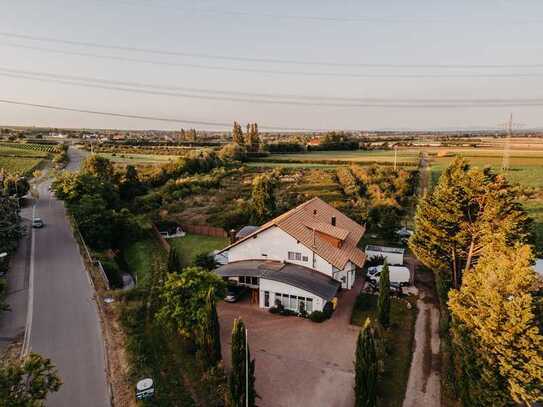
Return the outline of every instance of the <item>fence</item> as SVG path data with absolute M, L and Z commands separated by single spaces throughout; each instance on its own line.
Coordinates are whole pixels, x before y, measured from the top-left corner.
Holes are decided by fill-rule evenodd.
M 208 236 L 217 237 L 228 237 L 227 232 L 221 228 L 204 225 L 181 224 L 181 228 L 186 232 L 193 234 Z

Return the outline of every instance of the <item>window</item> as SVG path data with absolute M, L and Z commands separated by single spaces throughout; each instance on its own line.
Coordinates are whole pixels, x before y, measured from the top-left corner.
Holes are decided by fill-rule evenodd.
M 245 276 L 240 276 L 239 279 L 239 283 L 244 284 L 245 284 Z
M 298 311 L 298 297 L 294 296 L 290 296 L 290 309 L 296 311 Z
M 290 308 L 290 304 L 289 295 L 287 294 L 281 294 L 282 298 L 282 305 L 286 308 Z
M 290 260 L 301 261 L 302 259 L 301 253 L 299 252 L 290 252 L 289 250 L 288 255 L 288 260 Z
M 264 305 L 265 307 L 269 307 L 269 293 L 270 295 L 269 291 L 265 291 L 264 294 Z
M 259 284 L 258 277 L 251 277 L 250 280 L 251 280 L 250 283 L 252 285 L 258 286 Z
M 306 301 L 306 310 L 308 314 L 312 313 L 313 311 L 313 302 L 312 298 L 307 298 Z
M 307 262 L 308 261 L 308 257 L 306 256 L 302 256 L 302 261 Z

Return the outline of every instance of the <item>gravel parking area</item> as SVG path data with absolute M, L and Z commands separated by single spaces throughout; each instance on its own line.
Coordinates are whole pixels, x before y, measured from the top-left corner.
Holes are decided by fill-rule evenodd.
M 233 304 L 221 303 L 218 308 L 220 317 L 223 354 L 227 368 L 230 364 L 230 339 L 233 320 L 238 317 L 242 317 L 248 328 L 249 343 L 252 354 L 256 361 L 256 389 L 261 398 L 257 403 L 261 407 L 351 407 L 354 403 L 354 355 L 356 340 L 359 328 L 349 324 L 355 298 L 360 289 L 362 279 L 358 279 L 353 289 L 340 293 L 338 308 L 331 319 L 320 324 L 296 317 L 288 317 L 273 315 L 245 301 Z

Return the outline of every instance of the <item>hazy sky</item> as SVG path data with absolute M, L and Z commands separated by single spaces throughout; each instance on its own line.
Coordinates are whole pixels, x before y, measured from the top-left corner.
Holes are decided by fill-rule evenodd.
M 317 129 L 444 128 L 492 127 L 506 121 L 510 112 L 527 127 L 543 127 L 543 107 L 477 107 L 421 108 L 352 106 L 363 102 L 335 98 L 384 99 L 383 104 L 395 103 L 400 99 L 543 99 L 543 1 L 458 0 L 454 1 L 340 1 L 304 0 L 244 1 L 48 0 L 0 0 L 0 99 L 121 113 L 223 123 L 257 121 L 261 126 L 292 127 Z M 191 125 L 97 116 L 81 113 L 51 111 L 0 103 L 0 124 L 72 127 L 157 128 L 174 129 Z M 57 81 L 74 81 L 66 76 L 100 79 L 93 87 L 68 85 Z M 18 37 L 13 34 L 123 48 L 107 48 Z M 103 88 L 135 88 L 119 81 L 151 85 L 142 93 Z M 273 104 L 257 103 L 259 96 L 232 94 L 233 92 L 269 94 Z M 289 105 L 282 104 L 284 94 L 307 97 Z M 463 68 L 439 68 L 434 65 L 469 65 Z M 56 75 L 34 80 L 36 73 Z M 511 67 L 511 65 L 536 65 L 540 67 Z M 396 67 L 370 67 L 371 63 Z M 25 70 L 25 78 L 12 76 Z M 509 65 L 499 69 L 487 65 Z

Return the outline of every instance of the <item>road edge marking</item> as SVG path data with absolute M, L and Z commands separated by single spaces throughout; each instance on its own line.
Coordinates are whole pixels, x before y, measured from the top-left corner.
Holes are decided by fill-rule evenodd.
M 22 357 L 26 356 L 30 350 L 30 340 L 33 316 L 34 284 L 34 268 L 35 246 L 35 233 L 34 229 L 31 223 L 30 227 L 31 231 L 31 240 L 30 263 L 29 283 L 28 292 L 27 310 L 27 314 L 23 344 L 21 354 Z M 35 216 L 36 202 L 33 207 L 32 216 L 33 220 Z

